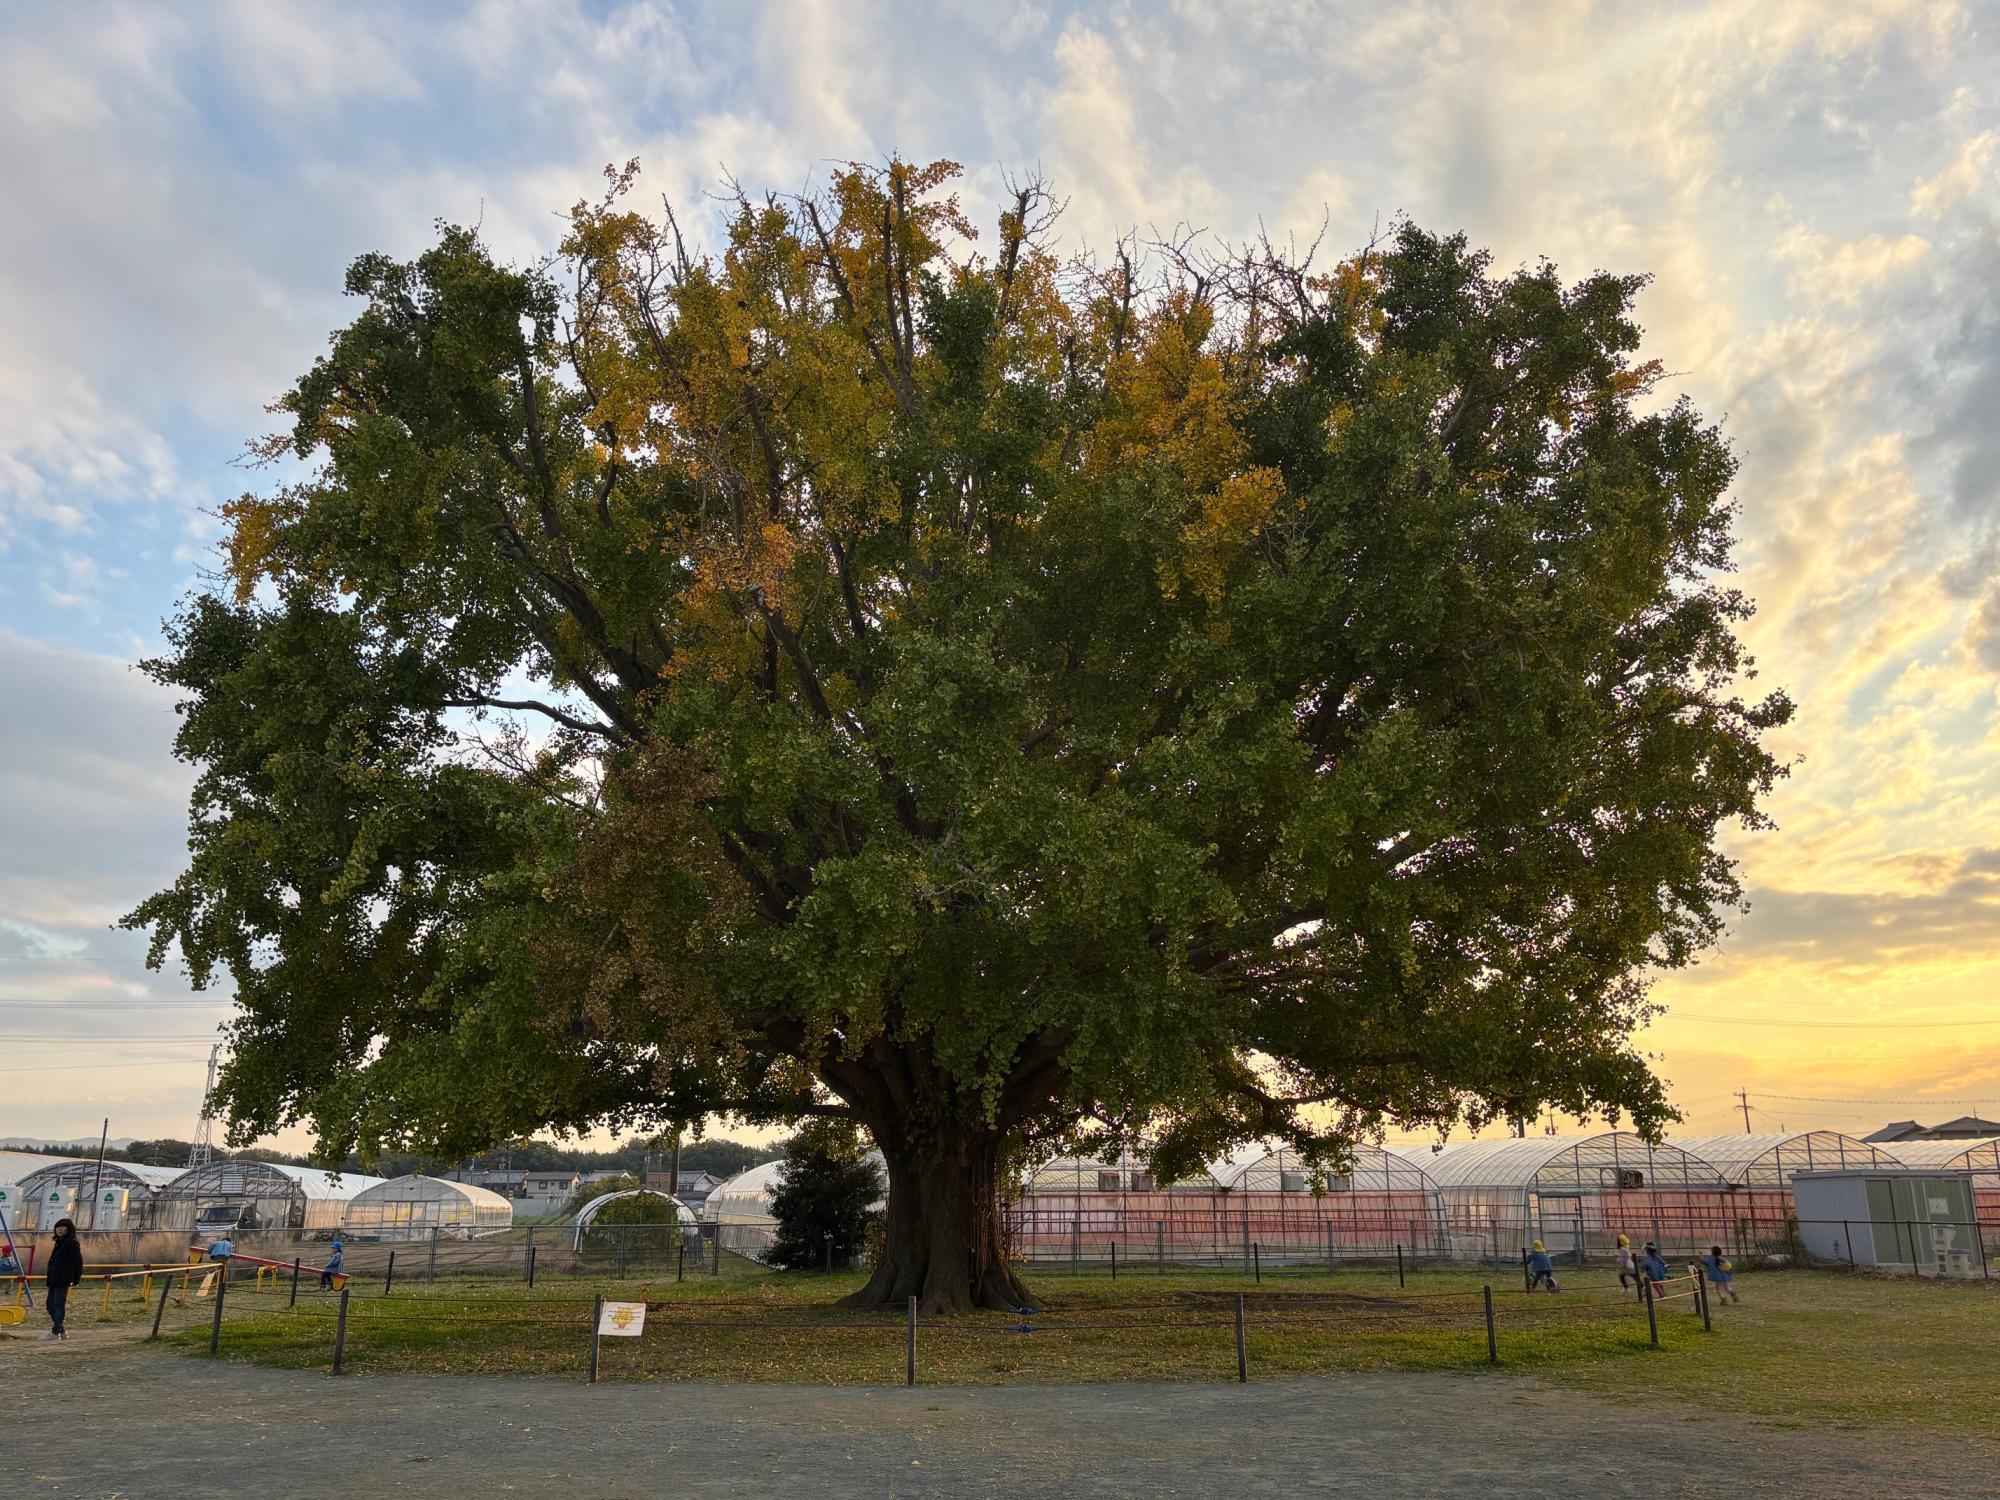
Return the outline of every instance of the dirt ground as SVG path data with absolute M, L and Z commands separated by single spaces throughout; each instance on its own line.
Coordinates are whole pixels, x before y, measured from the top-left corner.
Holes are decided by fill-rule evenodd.
M 1661 1401 L 1641 1410 L 1507 1376 L 1356 1375 L 1293 1382 L 944 1389 L 601 1385 L 518 1378 L 313 1374 L 185 1357 L 109 1339 L 46 1347 L 11 1338 L 0 1344 L 0 1493 L 152 1500 L 369 1494 L 439 1497 L 577 1493 L 595 1500 L 792 1493 L 837 1496 L 1065 1495 L 1131 1497 L 1341 1494 L 1375 1497 L 1616 1497 L 1884 1495 L 1966 1499 L 1972 1477 L 2000 1472 L 2000 1444 L 1908 1442 L 1880 1432 L 1765 1424 Z

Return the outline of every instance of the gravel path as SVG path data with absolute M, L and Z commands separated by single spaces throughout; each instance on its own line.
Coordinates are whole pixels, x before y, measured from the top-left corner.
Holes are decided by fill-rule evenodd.
M 1879 1432 L 1768 1426 L 1655 1402 L 1641 1408 L 1502 1376 L 1369 1375 L 1268 1383 L 921 1389 L 601 1385 L 509 1378 L 355 1375 L 339 1379 L 127 1348 L 26 1350 L 12 1340 L 0 1345 L 0 1494 L 179 1500 L 237 1497 L 580 1495 L 585 1500 L 722 1495 L 1240 1497 L 1321 1494 L 1461 1500 L 1494 1498 L 1866 1495 L 1967 1498 L 1969 1476 L 2000 1473 L 2000 1445 L 1905 1439 Z

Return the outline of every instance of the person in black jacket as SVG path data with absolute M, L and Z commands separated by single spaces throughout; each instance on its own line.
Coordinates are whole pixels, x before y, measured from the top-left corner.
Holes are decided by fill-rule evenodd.
M 53 1325 L 48 1339 L 64 1340 L 66 1302 L 70 1289 L 81 1281 L 85 1268 L 73 1221 L 64 1217 L 53 1228 L 54 1242 L 45 1270 L 46 1306 Z

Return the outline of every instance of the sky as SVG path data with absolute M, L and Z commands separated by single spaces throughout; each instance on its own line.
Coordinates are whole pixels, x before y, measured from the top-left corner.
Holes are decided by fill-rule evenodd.
M 190 1135 L 213 1031 L 228 1003 L 144 968 L 142 941 L 108 925 L 180 868 L 189 770 L 171 759 L 172 701 L 131 667 L 160 646 L 160 623 L 215 564 L 218 506 L 264 480 L 237 462 L 277 398 L 355 308 L 339 295 L 343 267 L 360 252 L 418 253 L 441 220 L 476 224 L 499 255 L 528 261 L 554 250 L 568 205 L 599 190 L 603 165 L 639 157 L 643 183 L 712 231 L 722 176 L 790 193 L 825 181 L 831 162 L 901 155 L 962 161 L 964 203 L 990 225 L 1008 172 L 1044 171 L 1068 199 L 1067 244 L 1186 224 L 1232 240 L 1266 229 L 1353 249 L 1400 215 L 1491 247 L 1498 264 L 1650 272 L 1640 306 L 1650 354 L 1729 435 L 1739 456 L 1739 582 L 1761 606 L 1748 632 L 1764 687 L 1784 685 L 1801 707 L 1775 747 L 1795 768 L 1772 801 L 1778 831 L 1732 837 L 1753 905 L 1698 968 L 1661 980 L 1668 1014 L 1641 1038 L 1695 1134 L 1741 1129 L 1740 1088 L 1758 1128 L 1867 1130 L 1887 1120 L 2000 1112 L 2000 157 L 2000 12 L 1950 0 L 1736 0 L 1656 6 L 1571 3 L 896 4 L 841 0 L 782 3 L 24 5 L 0 4 L 0 601 L 0 1136 Z

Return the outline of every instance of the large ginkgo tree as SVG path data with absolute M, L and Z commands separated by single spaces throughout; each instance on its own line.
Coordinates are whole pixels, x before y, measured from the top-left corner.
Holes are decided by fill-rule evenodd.
M 982 238 L 951 195 L 951 165 L 845 169 L 817 196 L 739 200 L 723 244 L 701 254 L 616 171 L 546 265 L 510 268 L 457 228 L 411 263 L 364 255 L 347 276 L 360 312 L 280 403 L 300 474 L 230 506 L 226 584 L 189 599 L 152 674 L 183 692 L 179 753 L 198 767 L 187 873 L 128 917 L 205 986 L 226 973 L 240 1007 L 217 1094 L 242 1139 L 303 1119 L 325 1150 L 465 1152 L 532 1129 L 848 1116 L 886 1157 L 888 1233 L 862 1304 L 919 1296 L 932 1311 L 1023 1302 L 997 1215 L 1003 1161 L 1085 1130 L 1141 1140 L 1166 1173 L 1253 1137 L 1286 1136 L 1323 1160 L 1388 1121 L 1449 1128 L 1556 1107 L 1662 1124 L 1664 1091 L 1631 1041 L 1652 972 L 1691 961 L 1741 894 L 1719 834 L 1759 823 L 1784 697 L 1743 697 L 1745 600 L 1727 586 L 1733 460 L 1723 439 L 1640 358 L 1634 277 L 1495 271 L 1462 240 L 1407 228 L 1337 264 L 1258 247 L 1200 257 L 1184 245 L 1058 255 L 1045 192 L 1021 187 Z

